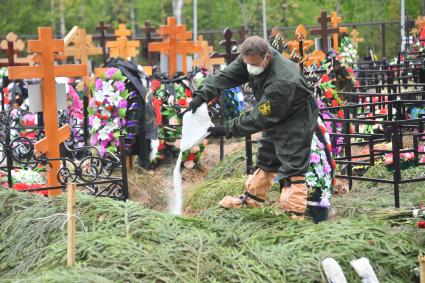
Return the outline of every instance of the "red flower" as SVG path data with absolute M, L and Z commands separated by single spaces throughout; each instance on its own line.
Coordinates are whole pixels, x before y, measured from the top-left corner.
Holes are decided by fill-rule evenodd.
M 337 114 L 337 116 L 343 119 L 344 119 L 344 114 L 343 110 L 339 110 Z
M 425 221 L 423 220 L 421 220 L 417 222 L 417 227 L 420 228 L 425 228 Z
M 332 152 L 332 148 L 331 144 L 327 144 L 326 147 L 329 152 Z
M 320 124 L 320 129 L 322 134 L 324 135 L 326 133 L 326 129 L 325 126 L 321 125 Z
M 97 118 L 101 119 L 102 115 L 100 113 L 96 113 Z
M 187 160 L 189 161 L 193 161 L 196 160 L 196 155 L 192 153 L 191 152 L 188 156 Z
M 10 103 L 10 99 L 5 93 L 4 102 L 5 104 L 9 104 Z
M 5 95 L 9 94 L 9 89 L 6 87 L 3 88 L 3 92 Z
M 333 169 L 334 168 L 335 169 L 337 165 L 335 161 L 335 160 L 332 159 L 331 164 Z
M 151 87 L 152 91 L 156 91 L 159 87 L 160 89 L 160 81 L 158 80 L 152 80 L 151 83 Z
M 15 183 L 12 188 L 16 190 L 24 190 L 29 188 L 29 186 L 27 184 L 23 183 Z
M 322 83 L 328 82 L 330 79 L 328 75 L 326 74 L 325 74 L 321 76 L 321 79 Z
M 110 104 L 107 108 L 108 111 L 112 111 L 113 110 L 113 106 L 111 105 Z
M 158 125 L 162 124 L 162 117 L 161 108 L 162 102 L 161 100 L 156 98 L 157 97 L 153 97 L 152 103 L 153 102 L 154 109 L 156 116 L 156 121 Z
M 332 107 L 336 107 L 339 106 L 338 102 L 334 99 L 331 101 Z
M 107 120 L 109 118 L 108 115 L 104 115 L 101 117 L 105 120 Z
M 160 143 L 158 147 L 159 152 L 160 150 L 164 150 L 165 148 L 165 143 L 164 142 L 160 142 Z
M 99 108 L 102 104 L 102 102 L 100 101 L 95 101 L 95 103 Z
M 331 88 L 328 88 L 325 93 L 325 97 L 329 99 L 333 98 L 333 92 Z
M 346 69 L 348 72 L 349 73 L 353 73 L 353 71 L 351 67 L 346 67 Z
M 186 97 L 192 97 L 192 91 L 190 89 L 186 89 L 185 92 Z
M 188 105 L 188 103 L 186 99 L 179 99 L 178 101 L 178 105 L 180 105 L 182 107 L 187 107 Z
M 359 81 L 357 80 L 356 79 L 354 83 L 355 87 L 359 87 L 360 85 Z

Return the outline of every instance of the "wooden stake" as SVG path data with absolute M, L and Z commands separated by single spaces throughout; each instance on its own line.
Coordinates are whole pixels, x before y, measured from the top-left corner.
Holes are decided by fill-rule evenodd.
M 420 256 L 418 257 L 419 261 L 420 277 L 420 283 L 425 283 L 425 256 Z
M 76 187 L 75 184 L 67 184 L 67 204 L 68 226 L 67 249 L 67 267 L 75 267 L 75 251 L 76 229 L 76 200 L 75 191 Z

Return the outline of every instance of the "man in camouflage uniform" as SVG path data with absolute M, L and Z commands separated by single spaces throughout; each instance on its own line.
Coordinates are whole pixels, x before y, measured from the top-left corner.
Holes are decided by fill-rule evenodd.
M 257 103 L 251 111 L 245 112 L 238 117 L 227 122 L 225 126 L 209 128 L 210 137 L 242 137 L 262 131 L 262 136 L 257 156 L 257 169 L 247 180 L 244 194 L 239 197 L 226 196 L 219 204 L 224 208 L 238 208 L 244 205 L 251 207 L 258 207 L 264 202 L 275 177 L 277 173 L 281 188 L 280 202 L 283 209 L 292 214 L 294 218 L 303 217 L 307 204 L 307 188 L 305 177 L 309 163 L 311 142 L 318 114 L 318 110 L 313 95 L 300 71 L 298 65 L 283 57 L 258 36 L 251 36 L 240 47 L 240 56 L 217 75 L 207 77 L 196 92 L 194 98 L 189 105 L 189 109 L 195 111 L 203 103 L 209 101 L 220 94 L 220 90 L 239 86 L 247 82 L 251 83 Z

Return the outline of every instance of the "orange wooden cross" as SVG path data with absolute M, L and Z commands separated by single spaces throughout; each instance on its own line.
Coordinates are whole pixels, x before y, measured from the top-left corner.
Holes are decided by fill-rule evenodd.
M 298 54 L 300 54 L 299 45 L 300 38 L 303 42 L 303 50 L 307 50 L 311 48 L 314 44 L 314 40 L 306 40 L 308 32 L 304 26 L 300 25 L 296 28 L 295 33 L 295 38 L 297 39 L 287 42 L 288 47 L 290 48 L 291 52 L 294 51 Z
M 102 55 L 102 49 L 94 44 L 91 35 L 87 35 L 86 30 L 77 26 L 74 26 L 69 33 L 65 36 L 64 40 L 65 48 L 65 55 L 68 57 L 73 57 L 78 60 L 83 64 L 87 65 L 90 56 L 95 55 Z
M 340 33 L 346 33 L 348 32 L 348 28 L 346 27 L 339 27 L 339 23 L 343 22 L 342 21 L 342 18 L 337 16 L 337 14 L 336 12 L 332 12 L 331 15 L 331 22 L 332 28 L 338 28 L 339 33 L 335 33 L 332 35 L 333 39 L 333 49 L 337 52 L 338 52 L 339 46 L 338 38 Z
M 421 29 L 425 28 L 425 16 L 418 16 L 418 17 L 415 21 L 416 26 L 419 30 L 423 30 Z
M 181 54 L 182 60 L 182 71 L 187 73 L 187 61 L 186 54 L 191 53 L 200 52 L 200 48 L 192 41 L 188 41 L 192 36 L 192 32 L 186 30 L 186 27 L 183 25 L 176 25 L 176 17 L 167 17 L 167 25 L 161 25 L 157 31 L 158 34 L 164 37 L 164 42 L 150 42 L 148 45 L 149 52 L 158 52 L 168 55 L 168 71 L 170 76 L 174 75 L 177 70 L 177 54 Z
M 351 32 L 350 34 L 351 40 L 351 41 L 356 49 L 358 47 L 358 43 L 360 42 L 364 42 L 364 38 L 360 37 L 358 37 L 359 33 L 357 30 L 357 29 L 354 28 Z
M 137 56 L 139 53 L 138 47 L 140 47 L 140 41 L 132 40 L 127 39 L 131 35 L 131 31 L 127 29 L 125 24 L 119 24 L 119 28 L 115 32 L 116 37 L 117 35 L 116 41 L 110 41 L 106 42 L 106 46 L 110 49 L 109 51 L 110 57 L 115 58 L 121 58 L 128 61 L 128 58 Z
M 208 45 L 208 41 L 204 40 L 202 35 L 198 35 L 197 45 L 201 50 L 199 53 L 199 58 L 194 60 L 193 63 L 194 66 L 204 67 L 210 70 L 211 70 L 214 65 L 220 65 L 225 63 L 224 58 L 211 58 L 210 56 L 213 52 L 213 47 Z
M 56 94 L 56 86 L 55 77 L 72 77 L 87 76 L 87 69 L 85 65 L 55 65 L 55 59 L 63 59 L 62 54 L 64 51 L 64 40 L 53 39 L 52 27 L 38 27 L 39 40 L 28 40 L 28 51 L 37 53 L 37 60 L 38 66 L 29 66 L 9 67 L 9 77 L 12 79 L 41 78 L 42 82 L 42 101 L 45 125 L 45 138 L 39 141 L 35 145 L 35 150 L 41 153 L 46 153 L 49 159 L 59 158 L 60 154 L 59 145 L 63 142 L 70 136 L 70 126 L 68 124 L 58 129 L 57 107 Z M 60 161 L 51 161 L 52 168 L 48 174 L 48 186 L 56 186 L 60 185 L 56 175 L 60 167 Z M 49 190 L 49 196 L 60 194 L 61 190 Z

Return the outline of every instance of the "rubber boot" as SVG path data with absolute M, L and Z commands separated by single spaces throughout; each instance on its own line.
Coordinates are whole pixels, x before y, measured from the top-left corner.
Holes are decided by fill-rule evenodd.
M 267 172 L 259 168 L 251 176 L 250 174 L 248 178 L 245 185 L 245 191 L 243 195 L 239 197 L 231 196 L 225 196 L 219 203 L 220 206 L 224 208 L 241 208 L 244 204 L 250 207 L 261 207 L 267 197 L 267 195 L 273 183 L 276 173 L 271 172 Z
M 279 199 L 282 209 L 290 214 L 292 219 L 298 219 L 303 220 L 305 215 L 307 204 L 307 195 L 308 191 L 306 182 L 304 176 L 294 176 L 290 178 L 280 181 L 281 189 L 281 194 Z

